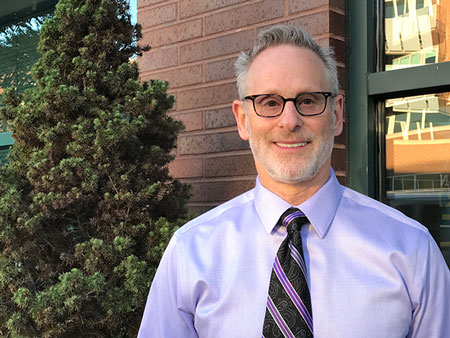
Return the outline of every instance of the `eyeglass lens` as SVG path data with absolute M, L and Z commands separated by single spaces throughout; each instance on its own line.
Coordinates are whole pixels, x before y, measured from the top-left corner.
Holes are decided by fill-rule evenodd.
M 321 93 L 303 93 L 295 98 L 295 103 L 296 109 L 304 115 L 313 115 L 320 114 L 324 110 L 326 102 L 326 96 Z M 271 94 L 259 96 L 254 100 L 255 108 L 256 112 L 260 115 L 267 116 L 275 116 L 281 114 L 284 107 L 284 103 L 286 99 L 279 95 Z

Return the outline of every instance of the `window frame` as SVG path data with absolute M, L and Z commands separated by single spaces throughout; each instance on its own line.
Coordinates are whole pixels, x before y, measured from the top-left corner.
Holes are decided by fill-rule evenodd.
M 376 199 L 385 201 L 384 164 L 384 144 L 382 136 L 384 125 L 384 100 L 391 98 L 450 91 L 450 83 L 446 74 L 450 74 L 450 62 L 437 63 L 402 69 L 386 71 L 381 69 L 382 65 L 377 65 L 377 61 L 382 59 L 384 52 L 383 10 L 385 5 L 383 0 L 362 1 L 358 0 L 347 0 L 346 30 L 347 42 L 347 80 L 346 111 L 348 118 L 348 153 L 347 182 L 349 187 Z

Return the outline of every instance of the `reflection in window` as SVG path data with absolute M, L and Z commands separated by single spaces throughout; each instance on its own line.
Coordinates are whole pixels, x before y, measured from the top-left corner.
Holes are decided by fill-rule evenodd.
M 386 197 L 389 204 L 404 212 L 427 226 L 441 247 L 450 266 L 450 93 L 446 92 L 385 100 L 385 141 Z
M 420 9 L 425 7 L 425 0 L 417 0 L 416 3 L 416 9 Z
M 0 27 L 0 94 L 6 88 L 12 86 L 16 87 L 21 92 L 34 84 L 30 73 L 31 68 L 40 56 L 37 50 L 37 46 L 39 41 L 39 30 L 45 17 L 34 17 L 26 20 L 2 27 Z
M 395 18 L 394 4 L 393 1 L 386 1 L 385 4 L 385 18 Z
M 395 1 L 392 1 L 395 3 L 396 1 L 397 5 L 397 9 L 398 15 L 405 15 L 407 12 L 407 3 L 405 3 L 405 0 L 399 0 Z
M 391 70 L 398 69 L 426 64 L 449 61 L 450 53 L 447 49 L 450 48 L 450 34 L 448 34 L 447 13 L 450 9 L 450 0 L 384 0 L 385 26 L 385 70 Z
M 394 182 L 399 174 L 436 173 L 446 175 L 450 174 L 450 93 L 439 93 L 386 100 L 386 169 L 390 180 L 388 184 L 389 190 L 396 190 Z M 450 191 L 447 187 L 435 185 L 436 189 L 445 188 Z M 414 190 L 421 189 L 417 185 Z
M 31 69 L 40 56 L 37 48 L 39 40 L 40 30 L 45 19 L 49 17 L 49 13 L 46 12 L 42 13 L 36 13 L 35 15 L 0 27 L 0 96 L 7 87 L 15 87 L 20 94 L 29 88 L 35 85 L 31 75 Z M 4 121 L 0 121 L 0 133 L 9 132 L 8 124 Z M 3 151 L 8 151 L 4 149 L 0 149 L 0 166 L 2 165 Z M 4 144 L 0 144 L 0 147 Z

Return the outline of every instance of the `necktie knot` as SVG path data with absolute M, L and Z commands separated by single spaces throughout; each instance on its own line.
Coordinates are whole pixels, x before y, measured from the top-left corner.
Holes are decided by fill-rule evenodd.
M 309 222 L 306 216 L 302 211 L 297 208 L 295 208 L 291 207 L 285 211 L 281 217 L 282 224 L 287 228 L 288 235 L 291 239 L 292 238 L 296 232 L 300 231 L 301 227 L 305 224 Z

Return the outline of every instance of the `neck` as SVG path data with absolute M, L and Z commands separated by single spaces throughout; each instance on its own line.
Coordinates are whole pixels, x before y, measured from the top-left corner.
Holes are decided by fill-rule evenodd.
M 296 182 L 282 182 L 273 180 L 265 171 L 260 172 L 258 171 L 260 181 L 263 186 L 277 195 L 292 205 L 299 205 L 307 200 L 325 184 L 330 176 L 330 165 L 326 166 L 323 166 L 313 178 L 304 181 Z

